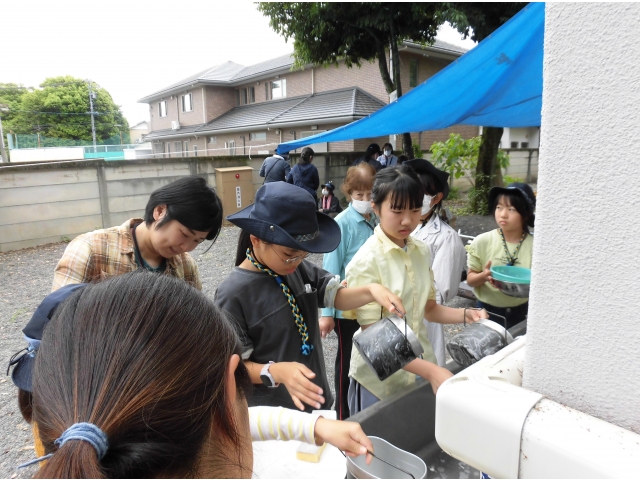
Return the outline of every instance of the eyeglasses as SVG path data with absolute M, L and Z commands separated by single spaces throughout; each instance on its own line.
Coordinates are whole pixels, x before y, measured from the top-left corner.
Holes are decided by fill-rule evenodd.
M 310 254 L 311 253 L 307 252 L 302 255 L 297 256 L 284 260 L 273 247 L 272 245 L 269 245 L 276 254 L 282 261 L 285 265 L 289 265 L 303 260 L 309 256 Z

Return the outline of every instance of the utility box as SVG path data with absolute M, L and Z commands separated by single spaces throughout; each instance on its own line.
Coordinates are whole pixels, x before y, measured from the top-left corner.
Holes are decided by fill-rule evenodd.
M 216 168 L 215 171 L 217 193 L 222 200 L 224 217 L 233 214 L 254 202 L 253 175 L 253 168 L 246 166 L 243 167 Z

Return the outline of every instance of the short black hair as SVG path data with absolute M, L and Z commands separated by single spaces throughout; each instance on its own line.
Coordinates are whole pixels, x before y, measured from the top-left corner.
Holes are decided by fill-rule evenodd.
M 391 143 L 387 142 L 388 143 L 383 144 L 382 150 L 383 149 L 384 151 L 385 147 L 389 146 L 389 150 L 390 148 L 393 152 L 393 145 L 392 147 Z
M 508 204 L 515 208 L 522 218 L 522 228 L 525 233 L 530 234 L 529 227 L 533 228 L 534 226 L 535 216 L 523 195 L 513 192 L 505 192 L 496 196 L 490 206 L 490 212 L 495 212 L 496 207 L 501 198 L 506 198 Z
M 370 159 L 375 153 L 379 154 L 381 153 L 381 149 L 377 143 L 371 143 L 367 148 L 365 152 L 365 158 Z
M 395 210 L 414 209 L 418 209 L 422 207 L 424 194 L 424 188 L 415 171 L 409 165 L 401 165 L 399 166 L 385 168 L 377 173 L 372 190 L 372 201 L 379 209 L 386 198 L 390 199 L 391 208 Z
M 209 232 L 206 239 L 215 241 L 222 227 L 223 214 L 222 203 L 215 191 L 204 178 L 196 175 L 192 175 L 183 177 L 155 190 L 151 195 L 145 208 L 144 222 L 150 227 L 155 221 L 153 214 L 155 207 L 166 204 L 167 212 L 163 218 L 155 224 L 155 228 L 158 229 L 171 220 L 175 220 L 192 230 L 204 232 Z
M 400 165 L 404 163 L 405 161 L 409 160 L 408 156 L 407 156 L 403 154 L 399 156 L 398 155 L 398 160 L 397 164 Z
M 431 196 L 435 196 L 439 193 L 444 192 L 444 189 L 441 182 L 436 176 L 429 173 L 419 173 L 418 176 L 423 186 L 425 194 Z M 434 205 L 434 211 L 440 211 L 442 204 L 442 200 L 441 199 L 435 207 Z

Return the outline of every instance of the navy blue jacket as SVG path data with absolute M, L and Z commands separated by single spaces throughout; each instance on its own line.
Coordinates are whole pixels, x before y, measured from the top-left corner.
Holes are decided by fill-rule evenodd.
M 320 184 L 318 170 L 312 163 L 302 164 L 298 163 L 292 168 L 287 180 L 287 182 L 303 188 L 311 194 L 317 202 L 317 190 Z

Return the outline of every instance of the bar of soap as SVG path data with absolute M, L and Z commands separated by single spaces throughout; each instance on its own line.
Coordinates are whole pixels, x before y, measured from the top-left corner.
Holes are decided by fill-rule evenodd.
M 308 462 L 313 463 L 318 463 L 325 447 L 327 443 L 324 443 L 320 446 L 310 444 L 303 442 L 301 442 L 296 451 L 296 458 L 299 460 Z

